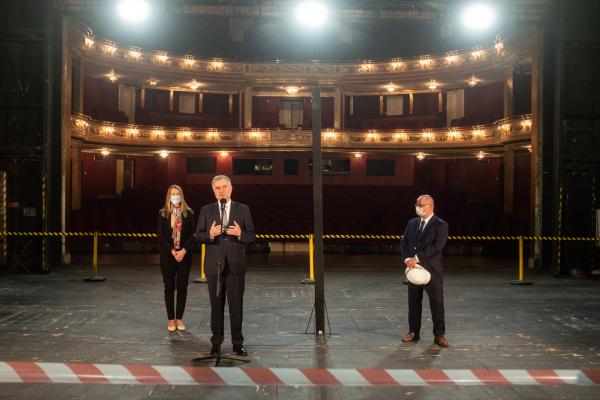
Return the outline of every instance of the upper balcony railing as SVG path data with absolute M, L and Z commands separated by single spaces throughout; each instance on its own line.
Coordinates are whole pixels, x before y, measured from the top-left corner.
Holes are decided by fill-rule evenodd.
M 134 47 L 124 46 L 103 38 L 95 37 L 90 29 L 73 23 L 72 42 L 75 48 L 81 49 L 83 53 L 91 57 L 134 67 L 151 67 L 164 69 L 171 72 L 176 71 L 221 76 L 241 75 L 246 76 L 285 75 L 299 76 L 344 77 L 380 75 L 387 76 L 391 74 L 396 76 L 404 74 L 410 75 L 464 69 L 499 65 L 508 62 L 513 54 L 507 51 L 503 38 L 498 36 L 494 42 L 483 44 L 472 48 L 431 55 L 408 58 L 396 58 L 384 61 L 363 60 L 357 63 L 341 63 L 316 61 L 308 62 L 289 62 L 281 60 L 258 62 L 249 62 L 219 59 L 198 59 L 192 55 L 171 54 L 165 51 L 156 51 Z
M 93 120 L 83 115 L 72 115 L 72 135 L 84 143 L 101 146 L 146 147 L 158 149 L 171 148 L 195 148 L 221 150 L 226 149 L 258 149 L 262 148 L 283 149 L 309 149 L 312 145 L 312 134 L 310 130 L 272 130 L 255 128 L 248 130 L 219 130 L 215 129 L 195 130 L 187 128 L 168 128 L 153 126 L 118 124 Z M 507 119 L 499 120 L 492 124 L 478 126 L 420 130 L 420 131 L 400 129 L 393 130 L 339 131 L 329 129 L 322 132 L 322 147 L 330 149 L 363 150 L 394 149 L 398 150 L 479 148 L 499 146 L 509 143 L 522 143 L 526 144 L 530 142 L 532 123 L 531 115 L 525 115 Z

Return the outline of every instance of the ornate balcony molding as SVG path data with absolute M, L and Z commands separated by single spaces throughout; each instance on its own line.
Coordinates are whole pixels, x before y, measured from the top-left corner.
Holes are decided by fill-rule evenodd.
M 71 23 L 71 44 L 76 53 L 105 65 L 111 65 L 116 67 L 149 69 L 163 73 L 171 73 L 189 74 L 206 79 L 220 80 L 225 79 L 256 80 L 266 82 L 276 78 L 296 78 L 303 82 L 316 81 L 322 84 L 339 84 L 342 79 L 350 83 L 365 81 L 388 81 L 392 79 L 405 80 L 424 79 L 446 74 L 462 75 L 485 70 L 503 69 L 514 61 L 516 55 L 507 49 L 503 39 L 499 36 L 495 42 L 482 44 L 473 48 L 432 55 L 401 59 L 397 58 L 385 61 L 362 60 L 355 63 L 336 63 L 316 61 L 310 62 L 288 62 L 280 60 L 260 62 L 247 62 L 218 59 L 198 59 L 190 55 L 170 54 L 164 51 L 155 51 L 133 47 L 127 47 L 103 38 L 94 37 L 90 29 L 76 23 Z
M 312 145 L 312 134 L 310 130 L 271 130 L 258 128 L 233 130 L 174 128 L 121 124 L 93 120 L 83 115 L 72 115 L 72 138 L 85 146 L 94 147 L 132 148 L 153 150 L 162 149 L 175 149 L 181 151 L 208 150 L 265 150 L 297 150 L 310 149 Z M 342 131 L 328 130 L 322 132 L 322 144 L 324 149 L 352 151 L 387 151 L 391 150 L 412 151 L 445 151 L 475 149 L 492 149 L 511 144 L 526 145 L 530 143 L 532 122 L 530 114 L 509 119 L 503 119 L 489 125 L 438 129 L 412 130 L 399 129 L 395 130 Z

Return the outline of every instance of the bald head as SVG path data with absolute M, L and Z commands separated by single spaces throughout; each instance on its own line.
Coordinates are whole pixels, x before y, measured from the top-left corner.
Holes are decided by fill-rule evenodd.
M 433 214 L 434 210 L 434 200 L 431 195 L 423 194 L 417 198 L 415 206 L 418 210 L 422 210 L 420 214 L 417 210 L 417 214 L 422 218 L 425 219 L 429 217 Z

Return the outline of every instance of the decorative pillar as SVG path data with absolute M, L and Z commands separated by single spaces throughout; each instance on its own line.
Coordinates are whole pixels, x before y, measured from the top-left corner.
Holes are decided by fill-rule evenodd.
M 504 118 L 508 118 L 512 117 L 513 113 L 513 107 L 514 85 L 513 72 L 511 69 L 507 74 L 504 80 L 504 108 L 503 106 L 504 114 Z
M 342 98 L 341 89 L 337 88 L 334 91 L 334 130 L 338 130 L 342 129 Z
M 252 98 L 253 92 L 252 87 L 246 87 L 244 94 L 244 129 L 251 129 L 253 124 L 252 117 Z
M 505 148 L 504 157 L 504 213 L 509 214 L 514 214 L 514 184 L 515 178 L 514 174 L 515 170 L 515 149 L 511 146 Z

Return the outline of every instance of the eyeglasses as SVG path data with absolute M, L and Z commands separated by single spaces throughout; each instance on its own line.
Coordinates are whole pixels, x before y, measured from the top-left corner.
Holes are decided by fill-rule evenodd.
M 428 203 L 424 204 L 420 204 L 416 203 L 415 206 L 420 207 L 430 206 L 433 204 Z

